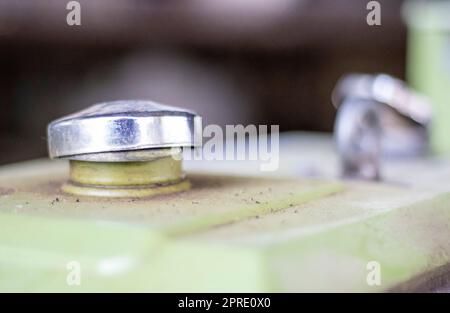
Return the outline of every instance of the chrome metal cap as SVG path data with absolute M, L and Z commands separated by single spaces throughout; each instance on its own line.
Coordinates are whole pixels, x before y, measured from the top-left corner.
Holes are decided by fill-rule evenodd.
M 123 100 L 96 104 L 86 109 L 51 122 L 47 128 L 49 154 L 50 158 L 75 158 L 80 155 L 86 154 L 141 150 L 154 148 L 193 147 L 201 146 L 202 133 L 201 118 L 194 112 L 175 107 L 159 104 L 151 101 L 137 100 Z

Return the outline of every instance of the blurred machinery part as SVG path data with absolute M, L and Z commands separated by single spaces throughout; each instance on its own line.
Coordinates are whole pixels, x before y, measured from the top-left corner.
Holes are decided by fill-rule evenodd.
M 385 157 L 410 157 L 423 155 L 427 151 L 428 143 L 428 136 L 427 129 L 432 117 L 431 106 L 426 98 L 410 89 L 401 81 L 385 74 L 372 75 L 360 74 L 349 74 L 340 79 L 332 95 L 332 102 L 338 110 L 335 126 L 335 135 L 343 169 L 343 176 L 378 180 L 380 176 L 380 158 Z

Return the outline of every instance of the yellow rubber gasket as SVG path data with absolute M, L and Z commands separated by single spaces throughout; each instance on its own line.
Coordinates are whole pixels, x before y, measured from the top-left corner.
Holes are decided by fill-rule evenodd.
M 147 161 L 117 162 L 101 162 L 74 160 L 70 160 L 70 178 L 68 182 L 62 186 L 62 190 L 67 193 L 83 196 L 118 197 L 144 197 L 178 192 L 190 189 L 190 183 L 184 177 L 181 158 L 175 158 L 162 151 L 164 154 L 155 154 L 155 158 Z
M 185 191 L 190 189 L 191 185 L 189 181 L 186 179 L 176 183 L 165 185 L 135 186 L 123 188 L 124 187 L 110 187 L 90 185 L 80 185 L 69 182 L 66 183 L 61 187 L 62 191 L 74 195 L 85 196 L 108 197 L 128 197 L 132 198 L 137 197 L 147 197 L 159 195 L 175 193 Z
M 112 186 L 136 186 L 143 185 L 164 184 L 179 181 L 183 176 L 181 160 L 176 160 L 170 157 L 166 157 L 144 162 L 102 162 L 70 161 L 70 180 L 76 184 L 87 185 Z

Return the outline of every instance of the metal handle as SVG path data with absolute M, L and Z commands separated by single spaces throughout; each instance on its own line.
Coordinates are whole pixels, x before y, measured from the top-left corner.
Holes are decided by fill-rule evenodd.
M 333 103 L 338 110 L 334 131 L 342 166 L 342 172 L 345 177 L 374 180 L 379 180 L 381 176 L 381 160 L 383 156 L 415 156 L 424 153 L 427 148 L 428 139 L 427 126 L 431 119 L 431 105 L 424 97 L 410 89 L 401 81 L 384 74 L 377 75 L 351 74 L 340 79 L 333 93 L 332 99 Z

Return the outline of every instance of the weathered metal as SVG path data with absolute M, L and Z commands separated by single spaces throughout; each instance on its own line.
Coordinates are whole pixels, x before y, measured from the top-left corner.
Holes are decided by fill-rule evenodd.
M 185 179 L 181 163 L 182 147 L 195 147 L 201 144 L 201 118 L 193 112 L 148 101 L 136 100 L 116 101 L 97 104 L 79 112 L 54 121 L 48 125 L 48 144 L 50 158 L 65 158 L 70 160 L 70 180 L 62 186 L 62 191 L 76 195 L 111 197 L 144 197 L 183 191 L 190 188 L 190 183 Z
M 291 135 L 288 147 L 281 145 L 282 168 L 271 176 L 292 175 L 302 166 L 317 166 L 323 170 L 320 179 L 265 177 L 225 176 L 211 173 L 218 170 L 216 164 L 202 163 L 206 174 L 199 175 L 189 171 L 190 163 L 186 164 L 192 185 L 191 189 L 181 193 L 139 198 L 117 198 L 78 196 L 62 193 L 59 186 L 69 178 L 67 162 L 42 160 L 7 166 L 0 169 L 0 290 L 5 291 L 238 291 L 379 291 L 432 289 L 450 277 L 450 162 L 445 159 L 425 159 L 386 164 L 386 181 L 379 183 L 332 180 L 337 175 L 336 157 L 332 152 L 331 138 Z M 69 285 L 66 280 L 71 271 L 66 266 L 74 261 L 81 265 L 81 285 Z M 374 261 L 380 264 L 381 285 L 368 285 L 368 263 Z M 237 174 L 250 166 L 237 162 L 233 165 Z M 307 139 L 315 143 L 309 151 L 303 148 Z

